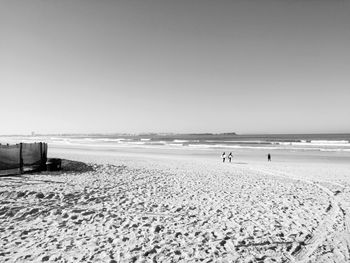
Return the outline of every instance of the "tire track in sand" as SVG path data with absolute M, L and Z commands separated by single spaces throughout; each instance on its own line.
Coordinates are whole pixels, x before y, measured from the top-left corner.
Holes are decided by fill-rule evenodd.
M 344 224 L 348 230 L 350 225 L 345 219 L 345 215 L 344 210 L 336 199 L 334 194 L 331 190 L 324 186 L 319 183 L 309 180 L 302 178 L 297 177 L 292 174 L 278 171 L 271 171 L 267 169 L 258 168 L 254 168 L 250 167 L 249 170 L 265 174 L 270 176 L 287 178 L 292 180 L 301 181 L 305 183 L 313 185 L 317 187 L 328 195 L 330 199 L 330 206 L 329 204 L 327 215 L 319 226 L 314 232 L 312 236 L 304 241 L 299 247 L 299 249 L 292 251 L 288 258 L 291 262 L 300 263 L 305 263 L 310 261 L 311 257 L 315 252 L 326 240 L 329 237 L 334 233 L 333 225 L 336 224 L 336 220 L 337 216 L 341 215 L 344 220 Z M 346 187 L 335 182 L 334 185 Z M 334 183 L 327 181 L 323 181 L 332 184 Z

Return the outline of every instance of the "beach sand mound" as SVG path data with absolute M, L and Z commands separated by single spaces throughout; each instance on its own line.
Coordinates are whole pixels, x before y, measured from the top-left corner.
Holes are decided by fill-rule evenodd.
M 94 171 L 94 165 L 90 164 L 87 164 L 83 162 L 75 161 L 64 159 L 62 159 L 61 170 L 64 172 L 89 172 Z
M 327 217 L 331 200 L 328 195 L 317 186 L 285 178 L 271 176 L 242 168 L 240 165 L 222 166 L 191 162 L 169 162 L 164 166 L 153 164 L 136 168 L 125 166 L 86 164 L 64 160 L 63 171 L 51 173 L 47 172 L 7 178 L 0 181 L 0 248 L 0 262 L 6 262 L 182 262 L 285 262 L 289 260 L 295 260 L 304 243 L 313 237 L 314 233 Z

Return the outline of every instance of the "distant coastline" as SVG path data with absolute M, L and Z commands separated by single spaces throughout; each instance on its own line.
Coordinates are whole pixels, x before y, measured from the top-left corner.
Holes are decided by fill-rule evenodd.
M 90 136 L 88 137 L 121 136 L 180 136 L 250 136 L 254 137 L 269 136 L 273 137 L 280 136 L 289 136 L 296 137 L 305 136 L 309 137 L 318 136 L 332 136 L 330 135 L 339 136 L 350 136 L 350 132 L 330 133 L 270 133 L 240 133 L 232 132 L 212 133 L 206 132 L 208 133 L 174 133 L 170 132 L 168 133 L 158 132 L 160 133 L 153 132 L 148 133 L 36 133 L 35 135 L 31 134 L 0 134 L 0 137 L 19 137 L 17 136 L 26 137 L 51 136 L 59 136 L 66 137 L 64 136 L 72 137 L 70 136 L 77 137 L 83 137 Z

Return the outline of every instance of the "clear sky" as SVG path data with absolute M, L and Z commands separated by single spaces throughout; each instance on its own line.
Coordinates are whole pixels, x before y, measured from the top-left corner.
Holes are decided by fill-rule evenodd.
M 123 1 L 55 0 L 1 0 L 0 8 L 0 134 L 27 133 L 102 132 L 227 132 L 250 133 L 299 133 L 350 132 L 350 1 L 344 0 L 166 0 L 127 0 Z

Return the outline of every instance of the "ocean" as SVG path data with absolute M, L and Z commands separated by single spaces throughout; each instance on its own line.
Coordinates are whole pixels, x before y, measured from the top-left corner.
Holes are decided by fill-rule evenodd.
M 141 135 L 64 135 L 16 136 L 0 136 L 0 143 L 5 144 L 12 144 L 22 142 L 46 142 L 50 145 L 67 146 L 81 146 L 115 148 L 146 148 L 163 149 L 204 150 L 209 149 L 220 150 L 249 149 L 282 150 L 305 151 L 347 152 L 350 152 L 350 134 L 252 134 L 246 135 L 224 134 L 143 134 Z

